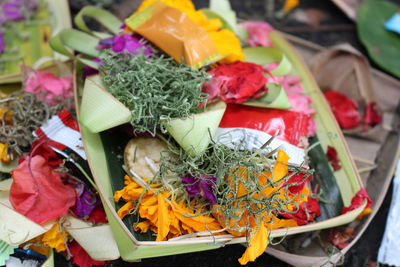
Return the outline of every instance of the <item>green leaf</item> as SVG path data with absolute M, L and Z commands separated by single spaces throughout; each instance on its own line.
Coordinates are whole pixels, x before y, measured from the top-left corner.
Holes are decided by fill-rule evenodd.
M 237 21 L 236 14 L 232 9 L 229 0 L 210 0 L 209 10 L 218 16 L 223 18 L 223 19 L 229 27 L 226 27 L 229 29 L 235 33 L 236 33 L 237 25 Z M 207 17 L 209 16 L 206 13 Z
M 282 87 L 281 85 L 272 83 L 267 83 L 268 91 L 266 95 L 260 98 L 250 100 L 243 103 L 245 105 L 260 107 L 270 108 L 285 109 L 289 109 L 291 106 L 289 100 L 285 91 Z
M 231 31 L 235 32 L 233 28 L 223 16 L 216 12 L 209 9 L 201 9 L 204 14 L 205 14 L 208 19 L 216 18 L 220 19 L 220 20 L 222 24 L 222 28 L 227 29 Z
M 282 51 L 276 48 L 268 47 L 253 47 L 249 48 L 244 48 L 243 51 L 245 55 L 245 61 L 261 65 L 273 63 L 280 63 L 275 69 L 271 71 L 271 74 L 275 76 L 283 76 L 289 74 L 292 68 L 292 66 L 290 62 Z
M 97 75 L 86 79 L 83 92 L 82 101 L 80 112 L 80 122 L 88 128 L 92 132 L 100 132 L 128 122 L 130 121 L 132 116 L 131 111 L 104 89 L 99 76 Z
M 116 35 L 120 32 L 120 28 L 124 23 L 111 13 L 103 9 L 93 6 L 86 6 L 75 16 L 74 21 L 78 29 L 88 33 L 93 33 L 88 27 L 84 21 L 84 17 L 89 17 L 96 20 L 113 34 Z
M 186 152 L 193 157 L 203 153 L 209 145 L 211 138 L 215 133 L 221 120 L 226 108 L 226 104 L 223 102 L 219 102 L 202 113 L 196 114 L 184 119 L 174 119 L 165 124 L 166 128 L 169 133 Z
M 360 40 L 365 46 L 372 60 L 383 69 L 399 78 L 400 78 L 400 36 L 393 32 L 389 31 L 384 28 L 384 25 L 388 19 L 398 11 L 400 7 L 390 2 L 381 0 L 367 0 L 369 1 L 364 1 L 360 8 L 358 13 L 357 30 Z
M 312 186 L 314 188 L 318 185 L 319 189 L 317 193 L 321 193 L 319 205 L 321 210 L 321 214 L 316 220 L 317 222 L 325 220 L 340 215 L 343 204 L 340 191 L 335 179 L 335 176 L 332 170 L 332 168 L 321 145 L 316 145 L 308 154 L 311 160 L 310 161 L 311 168 L 315 170 L 313 177 Z M 318 142 L 318 137 L 313 137 L 310 141 L 310 146 Z
M 73 54 L 67 49 L 71 49 L 75 51 L 80 52 L 86 55 L 94 57 L 98 57 L 100 53 L 99 51 L 95 49 L 95 48 L 99 42 L 99 39 L 88 34 L 77 30 L 70 29 L 66 29 L 57 34 L 55 37 L 50 40 L 50 44 L 53 49 L 54 50 L 69 57 L 70 58 L 74 58 Z

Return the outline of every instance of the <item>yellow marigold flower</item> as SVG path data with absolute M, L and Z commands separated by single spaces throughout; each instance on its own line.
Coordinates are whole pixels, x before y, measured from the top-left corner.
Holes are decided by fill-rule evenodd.
M 6 122 L 9 122 L 10 121 L 12 116 L 11 112 L 9 112 L 7 108 L 0 108 L 0 117 L 1 119 L 4 115 L 5 114 L 6 114 L 4 119 L 5 119 Z
M 283 11 L 285 14 L 291 11 L 291 10 L 299 5 L 299 0 L 286 0 L 284 4 Z
M 237 61 L 244 61 L 244 55 L 239 40 L 234 33 L 226 29 L 221 29 L 223 30 L 209 32 L 209 33 L 215 44 L 220 54 L 226 58 L 224 58 L 218 62 L 223 63 L 231 63 Z
M 9 163 L 11 161 L 11 157 L 8 154 L 8 145 L 7 143 L 3 144 L 5 143 L 0 143 L 0 162 Z
M 53 227 L 43 235 L 42 240 L 42 244 L 50 246 L 48 247 L 54 248 L 59 252 L 66 250 L 65 243 L 67 242 L 68 238 L 68 234 L 64 229 L 64 234 L 63 236 L 63 231 L 61 231 L 61 227 L 58 223 L 54 225 L 53 226 Z

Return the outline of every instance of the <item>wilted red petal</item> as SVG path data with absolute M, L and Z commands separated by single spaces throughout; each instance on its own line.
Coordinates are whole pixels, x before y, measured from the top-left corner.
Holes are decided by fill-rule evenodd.
M 15 210 L 39 224 L 41 224 L 51 219 L 57 218 L 66 214 L 69 208 L 75 204 L 76 196 L 74 189 L 63 184 L 59 174 L 55 173 L 42 156 L 37 155 L 31 158 L 27 157 L 23 162 L 21 162 L 15 170 L 11 172 L 13 180 L 10 191 L 10 201 Z
M 365 112 L 364 123 L 363 127 L 363 131 L 365 131 L 367 130 L 369 125 L 373 126 L 381 122 L 382 120 L 382 118 L 377 109 L 376 104 L 375 102 L 370 102 L 366 107 Z
M 335 246 L 340 249 L 340 250 L 345 248 L 354 237 L 353 235 L 354 229 L 353 227 L 348 227 L 343 231 L 335 230 L 331 230 L 330 235 L 329 233 L 328 241 L 332 243 Z
M 67 245 L 72 256 L 72 263 L 82 267 L 103 266 L 107 265 L 107 261 L 101 261 L 93 260 L 87 252 L 82 248 L 78 242 L 74 241 L 70 243 Z
M 331 165 L 335 171 L 341 169 L 341 165 L 339 163 L 338 156 L 337 158 L 337 153 L 334 147 L 328 145 L 326 155 L 328 160 L 331 164 Z
M 344 129 L 350 129 L 355 127 L 359 125 L 361 121 L 361 116 L 358 110 L 358 107 L 356 102 L 346 96 L 346 95 L 334 90 L 326 90 L 324 94 L 329 104 L 334 115 L 340 126 Z
M 368 200 L 367 201 L 367 204 L 365 208 L 369 208 L 373 203 L 365 189 L 366 188 L 361 188 L 357 193 L 352 199 L 351 204 L 349 207 L 343 207 L 342 210 L 342 214 L 360 207 L 364 199 Z

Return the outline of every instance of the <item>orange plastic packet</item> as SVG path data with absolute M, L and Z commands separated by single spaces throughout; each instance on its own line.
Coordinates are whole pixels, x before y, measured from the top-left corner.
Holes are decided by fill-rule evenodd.
M 185 64 L 189 65 L 195 68 L 199 68 L 207 64 L 215 62 L 222 58 L 212 39 L 206 31 L 195 23 L 184 13 L 174 8 L 168 6 L 161 2 L 158 2 L 135 14 L 125 20 L 126 25 L 133 31 L 139 34 L 151 42 L 181 64 L 182 57 Z

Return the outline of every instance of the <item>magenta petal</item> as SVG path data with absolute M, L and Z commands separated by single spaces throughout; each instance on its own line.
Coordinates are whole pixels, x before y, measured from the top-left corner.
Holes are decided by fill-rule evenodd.
M 120 52 L 124 50 L 125 46 L 125 39 L 123 37 L 119 36 L 114 36 L 113 41 L 112 51 L 115 52 Z

